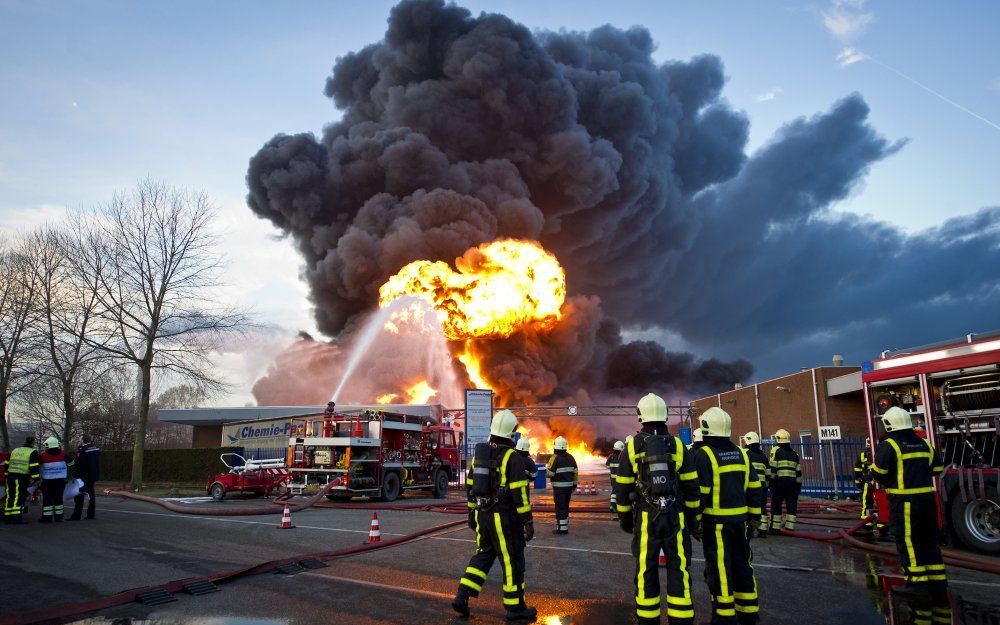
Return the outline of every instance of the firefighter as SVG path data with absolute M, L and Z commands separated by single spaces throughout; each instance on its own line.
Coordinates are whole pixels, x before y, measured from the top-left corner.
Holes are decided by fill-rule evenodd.
M 609 470 L 610 477 L 612 488 L 609 505 L 610 511 L 613 515 L 617 515 L 616 504 L 616 495 L 614 491 L 615 478 L 619 464 L 621 454 L 625 447 L 625 443 L 621 441 L 615 441 L 612 452 L 607 459 L 606 464 Z
M 20 525 L 26 523 L 22 517 L 24 512 L 30 484 L 39 478 L 39 454 L 34 447 L 35 441 L 34 437 L 28 437 L 23 446 L 14 449 L 6 463 L 6 497 L 4 509 L 4 523 L 9 524 Z
M 703 433 L 701 428 L 697 428 L 692 431 L 692 444 L 687 448 L 694 452 L 699 449 L 704 445 L 703 438 Z
M 516 449 L 523 460 L 525 468 L 525 473 L 529 482 L 529 488 L 537 477 L 537 466 L 530 454 L 530 442 L 527 438 L 521 437 L 516 444 Z
M 785 429 L 780 429 L 774 433 L 774 439 L 777 444 L 771 451 L 769 464 L 771 471 L 770 483 L 771 499 L 771 534 L 780 534 L 782 527 L 782 508 L 784 503 L 785 518 L 784 529 L 794 531 L 796 527 L 797 513 L 797 503 L 802 483 L 800 459 L 797 453 L 790 446 L 790 435 Z
M 874 494 L 874 486 L 871 467 L 872 467 L 871 440 L 866 440 L 865 446 L 859 454 L 854 467 L 854 480 L 860 496 L 861 509 L 860 518 L 864 519 L 876 513 Z M 876 537 L 880 536 L 885 527 L 877 519 L 867 524 Z
M 495 560 L 499 559 L 503 569 L 502 594 L 507 621 L 529 622 L 535 619 L 537 611 L 525 604 L 525 566 L 524 551 L 526 544 L 534 535 L 531 506 L 523 457 L 516 452 L 512 436 L 517 426 L 516 416 L 508 410 L 502 410 L 494 416 L 491 425 L 489 442 L 476 444 L 469 466 L 467 484 L 470 528 L 475 532 L 477 548 L 460 580 L 457 593 L 452 602 L 452 608 L 462 616 L 469 616 L 469 597 L 478 597 Z
M 578 481 L 578 469 L 576 459 L 567 451 L 568 443 L 564 437 L 560 436 L 555 439 L 553 446 L 554 452 L 547 462 L 547 476 L 550 480 L 553 490 L 553 498 L 557 527 L 553 530 L 553 534 L 560 535 L 568 534 L 569 520 L 569 510 L 571 498 Z
M 935 492 L 934 477 L 943 470 L 942 461 L 930 442 L 914 433 L 911 415 L 901 407 L 891 407 L 881 417 L 887 434 L 875 451 L 872 469 L 875 478 L 885 489 L 889 502 L 889 510 L 898 552 L 906 584 L 919 602 L 913 607 L 923 622 L 951 623 L 945 567 L 937 541 L 939 537 L 937 500 Z
M 39 522 L 47 523 L 54 522 L 62 522 L 64 513 L 63 494 L 65 490 L 69 467 L 73 466 L 73 461 L 61 448 L 60 441 L 53 436 L 45 440 L 45 449 L 40 456 L 41 488 L 43 511 Z
M 621 455 L 615 482 L 619 520 L 622 531 L 633 534 L 632 553 L 638 562 L 634 580 L 636 612 L 639 625 L 654 625 L 660 622 L 661 608 L 658 559 L 661 549 L 665 555 L 667 583 L 666 612 L 670 625 L 691 625 L 694 618 L 690 579 L 691 535 L 698 532 L 698 516 L 700 501 L 697 477 L 691 455 L 679 439 L 669 434 L 666 423 L 667 411 L 664 399 L 654 394 L 648 394 L 638 401 L 637 410 L 642 429 L 625 447 Z
M 771 469 L 766 455 L 761 448 L 759 434 L 755 432 L 748 432 L 742 437 L 746 447 L 747 454 L 761 484 L 761 510 L 757 530 L 757 536 L 764 539 L 768 534 L 770 522 L 766 513 L 767 505 L 766 483 L 771 479 Z
M 761 514 L 761 484 L 747 452 L 731 442 L 731 416 L 720 408 L 712 407 L 699 416 L 705 446 L 695 456 L 701 499 L 703 544 L 707 578 L 712 599 L 712 623 L 716 625 L 736 623 L 747 625 L 758 623 L 758 593 L 752 565 L 750 539 Z
M 74 510 L 68 520 L 80 520 L 85 495 L 89 498 L 87 510 L 86 519 L 91 520 L 95 519 L 95 509 L 96 505 L 94 488 L 95 482 L 100 479 L 100 449 L 94 444 L 88 434 L 81 437 L 82 444 L 78 447 L 75 468 L 77 478 L 82 480 L 83 484 L 78 495 L 74 499 Z

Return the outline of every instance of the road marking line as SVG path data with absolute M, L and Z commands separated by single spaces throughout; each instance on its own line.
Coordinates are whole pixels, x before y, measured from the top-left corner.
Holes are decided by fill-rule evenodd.
M 431 597 L 451 600 L 453 595 L 441 593 L 404 586 L 380 583 L 364 580 L 342 577 L 314 572 L 306 572 L 298 574 L 330 580 L 354 584 L 396 592 L 401 591 Z
M 210 516 L 171 514 L 125 510 L 103 507 L 103 510 L 120 513 L 166 517 L 191 520 L 203 520 L 234 523 L 252 524 L 276 527 L 273 523 L 235 519 L 221 518 Z M 846 571 L 820 568 L 800 567 L 788 565 L 764 563 L 754 561 L 754 568 L 762 568 L 789 571 L 812 572 L 842 575 L 867 575 L 861 571 Z M 525 546 L 530 549 L 543 549 L 581 553 L 592 553 L 596 554 L 635 557 L 629 552 L 566 547 L 551 545 L 529 544 Z M 356 530 L 315 526 L 295 525 L 299 528 L 348 533 L 368 534 L 368 530 Z M 964 580 L 948 579 L 950 584 L 967 585 L 989 587 L 1000 587 L 1000 583 L 993 583 Z M 471 543 L 476 543 L 471 539 L 465 539 L 440 536 L 426 536 L 420 540 L 432 540 Z M 705 562 L 704 558 L 691 557 L 689 561 L 701 563 Z M 407 534 L 383 532 L 384 536 L 403 536 Z M 892 575 L 882 575 L 886 577 L 895 577 Z

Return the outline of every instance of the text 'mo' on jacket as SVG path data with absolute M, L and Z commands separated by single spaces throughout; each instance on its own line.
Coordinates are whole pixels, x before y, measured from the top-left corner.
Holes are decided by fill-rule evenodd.
M 640 462 L 646 457 L 646 439 L 652 435 L 668 436 L 668 452 L 671 458 L 672 468 L 676 475 L 679 489 L 678 503 L 683 502 L 678 508 L 678 512 L 682 509 L 690 515 L 697 515 L 701 503 L 698 486 L 698 476 L 692 460 L 692 455 L 678 439 L 669 435 L 665 423 L 647 423 L 626 445 L 619 458 L 619 462 L 614 481 L 614 488 L 616 496 L 616 505 L 619 515 L 631 514 L 634 507 L 643 505 L 639 481 L 641 473 Z

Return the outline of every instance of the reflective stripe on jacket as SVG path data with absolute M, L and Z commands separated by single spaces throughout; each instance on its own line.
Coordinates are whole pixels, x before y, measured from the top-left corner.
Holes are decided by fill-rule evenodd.
M 575 488 L 577 484 L 578 472 L 577 464 L 572 455 L 567 452 L 561 450 L 554 453 L 548 460 L 546 474 L 550 480 L 553 488 Z
M 62 479 L 68 477 L 68 468 L 69 464 L 65 452 L 58 450 L 53 453 L 48 450 L 44 450 L 41 455 L 41 477 L 46 480 L 57 479 Z
M 942 462 L 932 445 L 911 430 L 890 433 L 879 445 L 872 468 L 876 479 L 882 484 L 889 495 L 906 497 L 916 495 L 923 495 L 935 492 L 934 477 L 943 470 Z
M 705 516 L 730 518 L 744 516 L 749 513 L 755 517 L 761 515 L 761 484 L 757 475 L 751 464 L 746 451 L 734 445 L 731 441 L 725 440 L 705 445 L 695 459 L 695 465 L 698 473 L 703 512 Z
M 774 479 L 790 479 L 800 484 L 802 481 L 802 476 L 800 460 L 798 454 L 788 446 L 782 446 L 788 444 L 783 444 L 775 447 L 771 450 L 770 465 L 772 475 Z
M 20 447 L 14 449 L 11 453 L 8 463 L 7 474 L 29 475 L 33 479 L 37 479 L 39 474 L 39 467 L 37 451 L 35 449 L 27 447 Z

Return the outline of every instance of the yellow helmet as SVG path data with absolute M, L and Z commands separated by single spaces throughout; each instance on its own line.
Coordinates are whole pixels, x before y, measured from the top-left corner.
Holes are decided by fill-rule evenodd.
M 728 437 L 731 435 L 731 417 L 727 412 L 717 407 L 711 407 L 700 415 L 699 419 L 703 436 Z
M 530 451 L 530 442 L 527 438 L 523 437 L 519 439 L 519 440 L 515 448 L 519 451 Z
M 641 398 L 637 404 L 637 408 L 640 422 L 644 423 L 651 422 L 665 422 L 667 419 L 667 410 L 665 401 L 657 395 L 650 393 Z
M 567 450 L 568 445 L 567 438 L 560 436 L 555 439 L 553 446 L 553 450 Z
M 616 451 L 620 451 L 624 450 L 625 444 L 623 441 L 616 441 L 614 444 L 613 449 Z
M 790 435 L 788 431 L 784 429 L 778 429 L 774 434 L 774 438 L 777 443 L 790 443 Z
M 743 437 L 744 442 L 748 446 L 752 444 L 756 444 L 760 443 L 760 438 L 758 433 L 752 431 L 746 433 Z
M 504 438 L 510 438 L 517 427 L 517 418 L 510 410 L 504 409 L 495 414 L 492 420 L 490 431 L 491 436 L 496 436 Z
M 906 410 L 895 406 L 888 409 L 882 416 L 882 421 L 886 431 L 891 432 L 909 429 L 913 429 L 913 425 L 911 416 Z
M 60 442 L 55 436 L 51 436 L 45 440 L 45 449 L 54 449 L 60 447 Z
M 703 433 L 701 428 L 698 428 L 692 431 L 692 442 L 703 442 Z

